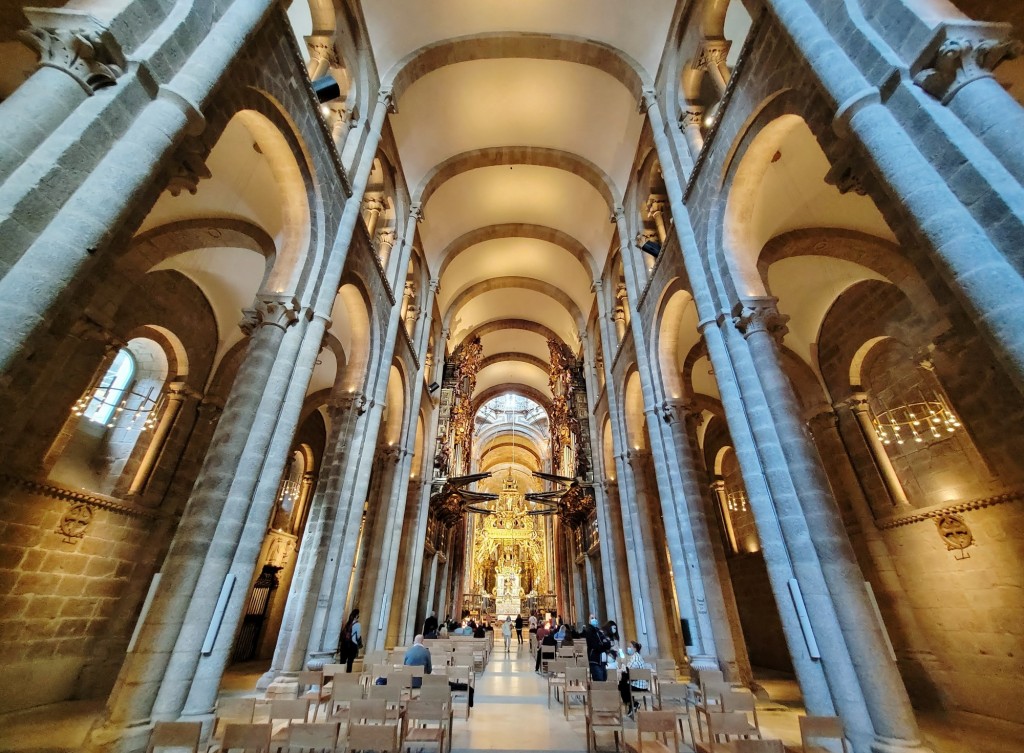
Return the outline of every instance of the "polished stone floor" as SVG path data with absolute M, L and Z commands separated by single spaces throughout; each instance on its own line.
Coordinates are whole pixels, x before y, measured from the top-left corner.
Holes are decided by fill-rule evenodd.
M 507 656 L 500 649 L 493 654 L 485 672 L 478 677 L 474 711 L 469 721 L 456 720 L 451 753 L 528 751 L 581 752 L 586 750 L 582 707 L 575 706 L 567 722 L 559 706 L 547 709 L 547 680 L 533 671 L 533 660 L 525 649 L 515 650 Z M 97 701 L 73 701 L 0 716 L 0 753 L 61 753 L 80 750 L 89 728 L 103 707 Z M 954 716 L 921 716 L 921 723 L 928 743 L 936 753 L 1024 753 L 1024 727 L 975 716 L 959 714 Z M 759 717 L 764 737 L 776 737 L 799 750 L 798 715 L 802 710 L 796 683 L 784 678 L 767 677 L 760 680 L 772 699 L 759 705 Z M 225 677 L 223 695 L 252 695 L 254 686 L 265 666 L 248 665 L 236 668 Z M 626 739 L 635 739 L 635 730 L 627 719 Z

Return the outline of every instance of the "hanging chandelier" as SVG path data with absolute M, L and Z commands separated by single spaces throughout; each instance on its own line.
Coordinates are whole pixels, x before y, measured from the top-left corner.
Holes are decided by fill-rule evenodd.
M 748 508 L 748 503 L 747 496 L 743 490 L 727 493 L 727 506 L 729 511 L 736 512 L 746 512 Z
M 930 443 L 947 437 L 961 427 L 962 425 L 943 397 L 937 393 L 933 393 L 931 398 L 925 398 L 922 393 L 920 400 L 884 410 L 873 418 L 873 422 L 876 434 L 883 445 L 902 445 L 909 441 L 919 444 Z
M 74 417 L 82 417 L 96 404 L 112 409 L 105 424 L 106 428 L 113 428 L 124 413 L 131 416 L 124 428 L 128 430 L 139 429 L 143 431 L 154 429 L 158 421 L 164 398 L 162 390 L 152 387 L 144 394 L 129 389 L 119 394 L 120 400 L 112 403 L 109 399 L 109 391 L 97 382 L 90 386 L 72 406 L 71 412 Z M 88 416 L 89 420 L 100 423 L 93 418 Z

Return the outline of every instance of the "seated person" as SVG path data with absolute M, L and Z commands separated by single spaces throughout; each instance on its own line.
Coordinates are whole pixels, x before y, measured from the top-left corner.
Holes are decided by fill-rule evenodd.
M 538 638 L 540 642 L 538 647 L 535 670 L 539 672 L 541 668 L 541 659 L 542 655 L 545 650 L 554 653 L 557 648 L 557 643 L 555 636 L 545 624 L 538 629 Z
M 423 666 L 425 674 L 431 674 L 432 668 L 430 650 L 423 644 L 424 636 L 421 634 L 415 636 L 413 644 L 406 651 L 403 662 L 404 666 Z M 422 686 L 422 680 L 418 677 L 414 677 L 412 681 L 412 688 L 418 688 Z

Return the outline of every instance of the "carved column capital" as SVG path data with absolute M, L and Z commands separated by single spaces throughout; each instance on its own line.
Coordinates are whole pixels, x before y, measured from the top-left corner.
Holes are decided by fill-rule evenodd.
M 243 319 L 239 326 L 247 336 L 252 336 L 261 326 L 275 326 L 284 330 L 298 321 L 299 303 L 294 297 L 279 297 L 268 295 L 258 295 L 252 309 L 243 310 Z
M 612 224 L 616 224 L 624 220 L 625 216 L 624 208 L 620 206 L 616 206 L 613 210 L 611 214 L 609 219 Z
M 749 299 L 740 303 L 735 307 L 733 315 L 733 323 L 746 339 L 755 334 L 762 332 L 770 334 L 779 344 L 788 331 L 786 324 L 790 317 L 781 313 L 777 307 L 777 300 L 773 298 L 763 298 L 759 299 Z
M 397 113 L 397 107 L 394 99 L 392 86 L 383 86 L 378 92 L 378 102 L 386 107 L 387 111 L 391 113 Z
M 688 128 L 701 128 L 705 114 L 705 108 L 701 106 L 692 104 L 688 104 L 686 109 L 680 115 L 680 127 L 684 130 Z
M 339 413 L 343 413 L 355 410 L 359 416 L 365 412 L 365 408 L 367 401 L 367 396 L 361 392 L 347 392 L 332 398 L 329 404 Z
M 658 195 L 651 195 L 646 202 L 646 207 L 649 217 L 653 219 L 656 215 L 663 214 L 668 207 L 668 202 L 667 197 Z
M 813 435 L 817 436 L 822 430 L 835 429 L 837 426 L 838 417 L 834 410 L 830 407 L 823 407 L 807 419 L 807 425 Z
M 635 244 L 637 248 L 642 248 L 645 243 L 652 242 L 658 243 L 658 234 L 654 231 L 645 229 L 638 232 L 635 238 Z
M 414 203 L 410 206 L 410 218 L 414 219 L 417 223 L 423 220 L 422 205 L 418 202 Z
M 362 204 L 362 209 L 367 212 L 382 212 L 385 208 L 381 197 L 376 195 L 367 195 L 363 197 Z
M 393 248 L 397 240 L 397 236 L 394 230 L 387 229 L 389 230 L 383 230 L 376 234 L 377 240 L 379 245 L 387 245 L 389 249 Z
M 961 88 L 978 79 L 991 77 L 994 69 L 1005 60 L 1017 57 L 1024 51 L 1024 43 L 1008 37 L 1009 26 L 1000 24 L 973 24 L 946 27 L 941 30 L 941 41 L 931 54 L 914 78 L 915 83 L 943 104 L 947 104 Z
M 713 66 L 718 66 L 725 63 L 731 46 L 731 41 L 724 39 L 703 39 L 693 65 L 694 69 L 706 71 Z
M 93 17 L 73 12 L 26 9 L 25 14 L 32 24 L 30 28 L 19 32 L 18 37 L 39 55 L 38 67 L 51 67 L 63 71 L 74 79 L 89 96 L 99 89 L 116 84 L 116 79 L 123 73 L 119 50 L 116 43 L 103 26 Z
M 692 401 L 681 398 L 673 398 L 664 400 L 661 406 L 662 416 L 667 423 L 671 423 L 673 420 L 681 424 L 685 424 L 689 422 L 693 422 L 695 426 L 700 426 L 704 419 L 702 410 Z
M 715 492 L 724 494 L 726 490 L 726 484 L 724 480 L 720 478 L 713 481 L 710 485 L 710 489 Z
M 305 36 L 304 40 L 311 59 L 323 61 L 330 67 L 339 67 L 341 64 L 335 48 L 333 35 L 321 34 L 315 34 L 313 35 Z

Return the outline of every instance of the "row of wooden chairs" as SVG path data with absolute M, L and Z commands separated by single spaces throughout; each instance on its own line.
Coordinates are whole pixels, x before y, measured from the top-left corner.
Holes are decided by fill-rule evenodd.
M 401 725 L 359 721 L 344 726 L 337 722 L 315 723 L 296 723 L 288 726 L 284 735 L 275 739 L 272 723 L 232 723 L 226 725 L 222 739 L 208 748 L 226 753 L 237 751 L 244 753 L 270 753 L 274 751 L 333 753 L 337 751 L 378 751 L 382 753 L 397 753 L 401 750 L 422 750 L 429 745 L 441 753 L 450 749 L 450 716 L 448 704 L 417 699 L 406 706 Z M 154 727 L 146 753 L 155 753 L 191 751 L 197 753 L 200 749 L 201 722 L 159 722 Z

